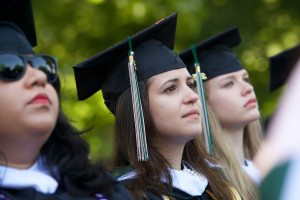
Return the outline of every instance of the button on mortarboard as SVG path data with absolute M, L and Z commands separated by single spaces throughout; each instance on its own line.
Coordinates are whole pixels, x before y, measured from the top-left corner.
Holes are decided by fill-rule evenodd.
M 221 33 L 207 39 L 199 43 L 195 47 L 200 64 L 201 72 L 205 73 L 207 78 L 205 81 L 213 78 L 217 76 L 237 71 L 243 69 L 243 67 L 238 58 L 238 56 L 230 49 L 240 44 L 241 40 L 240 34 L 237 26 L 235 26 Z M 184 61 L 191 75 L 195 73 L 194 63 L 195 63 L 192 53 L 190 49 L 186 49 L 179 53 L 180 58 Z
M 125 39 L 119 43 L 88 59 L 80 63 L 73 67 L 75 75 L 77 89 L 78 99 L 83 100 L 89 97 L 99 90 L 103 90 L 102 91 L 106 106 L 114 113 L 117 100 L 120 94 L 130 86 L 128 71 L 128 53 L 129 49 L 128 40 Z M 133 52 L 134 50 L 134 57 L 137 69 L 136 71 L 137 77 L 139 81 L 149 78 L 157 74 L 176 69 L 185 67 L 185 64 L 181 60 L 177 54 L 171 51 L 174 47 L 177 18 L 177 14 L 175 13 L 161 20 L 155 24 L 137 33 L 131 37 Z

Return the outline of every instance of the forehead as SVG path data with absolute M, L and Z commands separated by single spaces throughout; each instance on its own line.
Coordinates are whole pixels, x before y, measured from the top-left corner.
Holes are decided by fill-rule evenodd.
M 224 79 L 237 77 L 241 76 L 248 75 L 248 73 L 245 69 L 241 69 L 243 70 L 240 70 L 233 72 L 221 75 L 207 81 L 208 82 L 212 82 L 219 81 Z
M 176 69 L 168 71 L 155 75 L 148 79 L 150 83 L 157 82 L 163 82 L 169 79 L 178 79 L 182 78 L 186 79 L 186 78 L 191 76 L 187 70 L 186 68 L 178 68 L 180 69 Z

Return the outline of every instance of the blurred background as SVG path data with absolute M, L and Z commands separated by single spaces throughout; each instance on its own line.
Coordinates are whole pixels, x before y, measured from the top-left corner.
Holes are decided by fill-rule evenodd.
M 112 129 L 114 117 L 104 105 L 101 91 L 84 101 L 77 101 L 75 82 L 72 66 L 100 52 L 131 35 L 151 25 L 174 12 L 178 12 L 178 20 L 175 47 L 174 51 L 178 52 L 227 29 L 235 25 L 239 27 L 242 38 L 242 42 L 239 46 L 234 48 L 244 66 L 250 74 L 250 80 L 254 86 L 263 118 L 267 117 L 274 111 L 282 88 L 272 93 L 269 92 L 269 57 L 300 43 L 300 21 L 299 2 L 295 0 L 253 0 L 249 1 L 233 0 L 148 0 L 144 1 L 138 0 L 82 0 L 78 1 L 70 0 L 32 0 L 36 26 L 38 44 L 34 51 L 38 53 L 46 53 L 56 56 L 59 60 L 59 72 L 62 83 L 62 104 L 65 111 L 76 127 L 81 130 L 93 127 L 85 136 L 91 145 L 91 156 L 93 160 L 109 158 L 111 153 L 112 137 Z

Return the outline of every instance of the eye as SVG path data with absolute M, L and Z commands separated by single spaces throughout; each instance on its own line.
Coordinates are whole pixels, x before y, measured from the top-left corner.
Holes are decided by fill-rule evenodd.
M 192 89 L 195 89 L 197 85 L 196 82 L 190 82 L 186 84 L 188 85 L 187 86 Z
M 170 93 L 176 90 L 176 89 L 175 85 L 173 85 L 164 90 L 164 92 L 169 93 Z
M 244 81 L 248 83 L 250 82 L 249 79 L 249 77 L 244 77 L 243 80 Z
M 234 84 L 232 83 L 234 82 L 230 81 L 228 82 L 223 86 L 226 87 L 230 87 Z

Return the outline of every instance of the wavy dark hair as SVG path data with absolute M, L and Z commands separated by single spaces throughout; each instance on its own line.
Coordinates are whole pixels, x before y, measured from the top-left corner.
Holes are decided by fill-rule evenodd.
M 159 136 L 156 131 L 151 116 L 149 106 L 148 93 L 149 81 L 139 81 L 139 88 L 144 115 L 149 159 L 145 162 L 138 161 L 137 156 L 135 132 L 132 106 L 130 88 L 124 91 L 120 96 L 117 103 L 115 117 L 113 156 L 110 165 L 110 170 L 116 170 L 126 166 L 131 165 L 137 173 L 137 177 L 133 181 L 127 188 L 135 199 L 147 199 L 147 195 L 146 192 L 149 191 L 160 198 L 172 191 L 172 178 L 168 170 L 171 166 L 165 157 L 160 153 L 157 141 L 159 141 Z M 219 172 L 213 168 L 210 167 L 207 161 L 214 163 L 201 145 L 199 137 L 188 142 L 185 146 L 183 154 L 183 159 L 190 163 L 194 168 L 202 172 L 208 180 L 210 186 L 217 199 L 233 199 L 231 191 L 227 186 L 229 185 L 223 181 Z M 162 182 L 161 178 L 164 174 L 168 184 Z
M 68 119 L 63 112 L 60 104 L 58 119 L 52 134 L 44 145 L 41 150 L 41 154 L 46 157 L 46 163 L 50 170 L 52 176 L 58 180 L 63 189 L 72 195 L 86 196 L 91 196 L 97 193 L 101 193 L 108 197 L 112 196 L 112 186 L 111 188 L 112 181 L 107 174 L 104 166 L 101 162 L 93 163 L 89 158 L 89 145 L 86 140 L 82 136 L 83 132 L 79 131 L 73 127 Z M 53 85 L 60 97 L 60 82 L 59 78 Z

